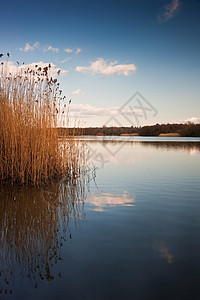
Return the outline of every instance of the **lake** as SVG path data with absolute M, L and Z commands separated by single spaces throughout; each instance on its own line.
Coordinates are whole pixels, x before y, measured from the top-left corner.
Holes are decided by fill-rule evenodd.
M 88 150 L 87 155 L 88 167 L 83 170 L 81 178 L 70 182 L 52 183 L 49 187 L 31 188 L 0 186 L 0 223 L 1 229 L 0 250 L 0 299 L 40 300 L 67 299 L 105 300 L 120 299 L 141 300 L 188 299 L 200 300 L 200 138 L 115 137 L 81 137 Z

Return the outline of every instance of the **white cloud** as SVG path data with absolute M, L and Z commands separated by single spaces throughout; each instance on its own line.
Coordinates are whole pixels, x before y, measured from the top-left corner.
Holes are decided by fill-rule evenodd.
M 81 90 L 79 87 L 78 89 L 73 91 L 72 94 L 73 95 L 84 95 L 85 93 L 81 91 Z
M 73 53 L 73 49 L 69 48 L 67 48 L 63 50 L 67 53 Z
M 96 107 L 89 104 L 71 104 L 70 109 L 70 114 L 72 115 L 76 115 L 82 117 L 102 116 L 108 116 L 115 115 L 119 108 L 120 107 L 112 107 L 106 108 L 100 107 Z
M 62 59 L 62 63 L 65 63 L 69 61 L 70 59 L 71 61 L 71 57 L 69 57 L 65 58 L 63 61 Z
M 73 104 L 73 100 L 72 99 L 72 103 L 70 106 L 70 115 L 71 117 L 76 116 L 82 118 L 87 118 L 101 116 L 106 117 L 110 117 L 118 115 L 121 107 L 115 106 L 117 107 L 96 107 L 89 104 Z M 77 94 L 82 92 L 78 90 L 75 91 L 73 91 L 77 93 L 73 95 L 79 95 Z M 130 115 L 130 111 L 127 109 L 126 113 Z M 135 110 L 133 111 L 138 113 L 138 110 Z
M 178 124 L 183 123 L 184 124 L 188 123 L 199 124 L 200 122 L 200 118 L 196 117 L 191 117 L 187 119 L 181 119 L 180 121 L 180 118 L 177 122 L 177 120 L 173 120 L 172 123 Z
M 78 54 L 83 51 L 82 50 L 81 48 L 77 48 L 75 52 L 75 54 Z
M 65 103 L 61 104 L 60 109 L 62 113 L 60 116 L 60 125 L 61 123 L 63 127 L 67 122 L 69 116 L 71 120 L 77 119 L 75 120 L 84 121 L 90 122 L 90 121 L 95 119 L 96 125 L 99 121 L 99 126 L 100 126 L 104 125 L 108 127 L 117 126 L 123 126 L 125 120 L 121 114 L 120 111 L 121 107 L 120 106 L 108 107 L 96 107 L 89 104 L 74 104 L 73 98 L 72 97 L 72 102 L 69 107 Z M 124 108 L 123 112 L 128 115 L 131 116 L 135 117 L 135 114 L 141 114 L 141 110 L 139 109 L 135 109 L 130 111 L 128 107 Z M 128 127 L 130 124 L 130 122 L 128 126 L 128 122 L 127 125 Z M 106 120 L 107 122 L 103 124 Z
M 71 48 L 66 48 L 63 50 L 67 53 L 73 53 L 77 55 L 81 52 L 82 52 L 82 49 L 80 48 L 76 48 L 76 50 Z
M 118 64 L 117 66 L 117 61 L 112 62 L 108 63 L 102 58 L 100 58 L 98 59 L 90 64 L 91 65 L 87 67 L 77 66 L 76 69 L 77 72 L 88 73 L 94 75 L 98 74 L 105 75 L 123 75 L 127 76 L 131 74 L 129 73 L 136 71 L 137 67 L 133 64 Z
M 164 11 L 159 15 L 159 18 L 161 22 L 166 22 L 173 17 L 174 17 L 174 16 L 179 9 L 180 7 L 180 0 L 172 0 L 169 4 L 164 7 Z
M 44 49 L 45 53 L 47 51 L 51 51 L 57 53 L 59 52 L 59 49 L 57 48 L 55 48 L 50 45 L 48 47 L 47 45 Z
M 19 50 L 26 52 L 31 51 L 35 50 L 34 49 L 39 47 L 39 42 L 35 42 L 32 47 L 29 43 L 26 43 L 25 47 L 23 48 L 19 48 Z
M 196 117 L 193 117 L 189 118 L 183 121 L 186 123 L 192 123 L 196 124 L 200 123 L 200 119 Z
M 11 61 L 7 61 L 9 62 L 4 62 L 6 67 L 8 71 L 14 74 L 18 73 L 23 70 L 27 70 L 28 68 L 32 70 L 37 70 L 39 66 L 40 67 L 43 69 L 43 68 L 48 66 L 49 64 L 42 61 L 36 62 L 30 63 L 32 64 L 26 64 L 17 66 Z M 50 73 L 53 78 L 54 76 L 54 78 L 58 76 L 58 72 L 60 69 L 60 75 L 62 76 L 66 74 L 67 74 L 68 71 L 63 69 L 58 68 L 55 64 L 51 63 L 50 62 L 51 66 Z M 36 66 L 38 67 L 35 67 Z

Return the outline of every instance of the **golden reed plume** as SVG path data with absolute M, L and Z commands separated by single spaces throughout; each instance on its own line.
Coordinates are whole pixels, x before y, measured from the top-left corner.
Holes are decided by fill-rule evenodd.
M 68 177 L 76 175 L 80 172 L 80 160 L 84 157 L 80 155 L 81 150 L 76 139 L 71 138 L 61 143 L 58 137 L 58 116 L 61 114 L 60 109 L 60 105 L 65 98 L 62 95 L 57 79 L 52 78 L 51 73 L 51 64 L 43 68 L 36 64 L 32 69 L 18 66 L 15 72 L 11 71 L 9 67 L 9 62 L 1 62 L 0 69 L 0 182 L 17 183 L 24 185 L 38 185 L 46 183 L 55 178 L 59 179 L 66 176 Z M 1 53 L 0 57 L 4 57 Z

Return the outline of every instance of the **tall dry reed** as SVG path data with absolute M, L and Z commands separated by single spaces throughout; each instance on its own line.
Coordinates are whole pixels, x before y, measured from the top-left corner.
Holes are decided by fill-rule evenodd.
M 45 183 L 54 178 L 59 178 L 72 176 L 76 176 L 80 171 L 80 160 L 83 156 L 80 155 L 80 150 L 76 141 L 72 138 L 60 144 L 58 137 L 57 127 L 60 103 L 65 99 L 62 95 L 57 79 L 51 78 L 51 64 L 43 68 L 37 65 L 32 69 L 22 67 L 18 67 L 16 72 L 11 72 L 8 62 L 2 62 L 0 66 L 0 182 L 19 183 L 25 185 L 31 184 L 38 185 Z

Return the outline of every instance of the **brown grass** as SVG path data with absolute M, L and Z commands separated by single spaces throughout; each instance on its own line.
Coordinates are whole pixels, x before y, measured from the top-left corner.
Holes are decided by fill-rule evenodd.
M 72 138 L 64 143 L 60 144 L 56 130 L 60 104 L 64 99 L 57 80 L 51 77 L 51 64 L 44 68 L 37 66 L 33 70 L 20 68 L 22 69 L 16 73 L 10 73 L 7 64 L 2 62 L 0 66 L 0 182 L 19 183 L 25 185 L 31 184 L 38 185 L 45 183 L 54 178 L 58 178 L 74 176 L 79 172 L 79 165 L 81 157 L 79 147 L 76 141 Z
M 180 137 L 180 134 L 178 133 L 162 133 L 158 135 L 161 137 Z
M 137 133 L 127 133 L 123 134 L 120 134 L 120 136 L 139 136 L 139 134 Z

